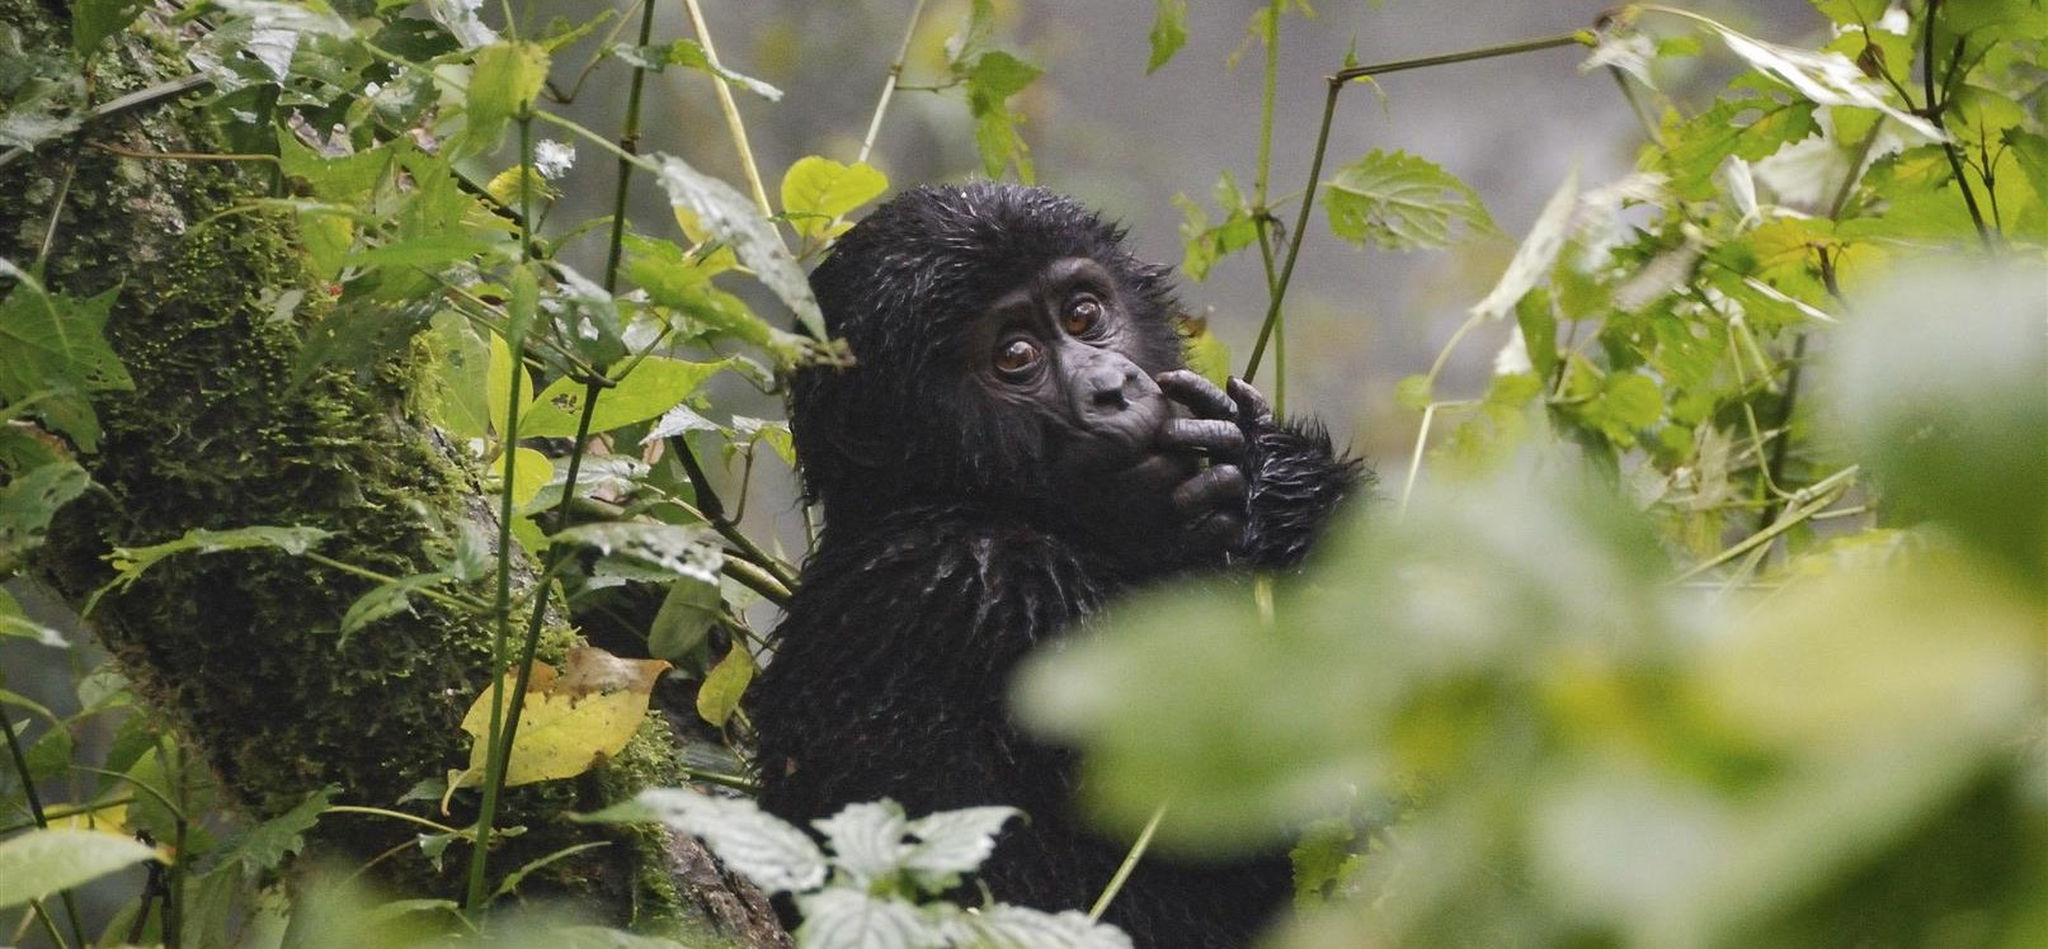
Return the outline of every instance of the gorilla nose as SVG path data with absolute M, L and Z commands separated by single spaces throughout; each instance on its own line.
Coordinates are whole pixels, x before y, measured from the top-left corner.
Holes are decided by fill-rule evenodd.
M 1130 406 L 1131 388 L 1141 377 L 1134 367 L 1117 367 L 1101 366 L 1088 373 L 1089 404 L 1092 409 L 1099 411 L 1120 411 Z

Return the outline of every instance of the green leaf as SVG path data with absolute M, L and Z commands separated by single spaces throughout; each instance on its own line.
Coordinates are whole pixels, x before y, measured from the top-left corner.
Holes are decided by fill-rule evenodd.
M 430 331 L 425 335 L 432 352 L 428 375 L 422 381 L 416 392 L 431 419 L 454 435 L 464 438 L 485 438 L 491 430 L 492 407 L 488 401 L 491 367 L 491 346 L 483 340 L 461 315 L 443 310 L 432 318 Z M 505 403 L 498 403 L 501 412 Z
M 609 53 L 634 66 L 658 72 L 671 64 L 701 72 L 773 102 L 782 99 L 783 91 L 768 83 L 713 64 L 705 50 L 697 41 L 685 38 L 676 40 L 664 46 L 638 46 L 619 44 L 610 47 Z
M 1220 387 L 1225 386 L 1231 374 L 1234 363 L 1227 345 L 1209 329 L 1206 318 L 1183 317 L 1175 323 L 1183 344 L 1183 357 L 1188 367 Z
M 727 721 L 739 708 L 745 691 L 757 673 L 758 666 L 743 642 L 736 642 L 718 664 L 711 669 L 700 686 L 696 699 L 696 709 L 703 720 L 718 728 L 724 728 Z
M 1473 190 L 1430 161 L 1401 152 L 1386 153 L 1377 150 L 1341 169 L 1326 187 L 1326 205 L 1331 228 L 1337 236 L 1362 246 L 1373 243 L 1394 250 L 1446 247 L 1463 239 L 1496 232 L 1493 222 Z
M 204 554 L 260 548 L 273 548 L 294 556 L 303 554 L 333 534 L 321 528 L 301 526 L 286 527 L 252 526 L 221 531 L 192 528 L 178 539 L 144 547 L 116 547 L 105 558 L 117 572 L 116 577 L 92 596 L 94 601 L 105 592 L 124 588 L 136 581 L 147 570 L 166 557 L 187 552 Z
M 383 618 L 412 610 L 411 594 L 418 590 L 442 585 L 450 580 L 450 576 L 440 571 L 406 576 L 378 584 L 352 602 L 346 611 L 339 625 L 339 636 L 344 642 L 355 632 Z
M 47 293 L 37 280 L 1 259 L 0 278 L 11 278 L 17 283 L 0 303 L 0 395 L 12 401 L 59 383 L 68 383 L 88 392 L 133 389 L 133 381 L 103 336 L 103 328 L 120 289 L 116 288 L 82 300 L 60 293 Z
M 599 389 L 589 431 L 592 435 L 656 417 L 694 392 L 727 365 L 727 361 L 696 363 L 652 355 L 644 359 L 611 388 Z M 520 421 L 520 437 L 563 437 L 575 435 L 584 408 L 585 384 L 565 376 L 541 391 Z
M 655 159 L 660 168 L 659 180 L 678 212 L 691 214 L 713 238 L 725 242 L 762 283 L 783 301 L 818 341 L 829 337 L 806 275 L 773 226 L 747 198 L 724 181 L 705 175 L 675 156 L 657 155 Z
M 886 176 L 866 163 L 846 165 L 815 155 L 800 158 L 785 174 L 781 184 L 781 197 L 784 213 L 800 235 L 813 238 L 825 238 L 832 222 L 885 192 L 889 186 Z
M 700 645 L 719 619 L 722 602 L 720 585 L 697 578 L 680 578 L 671 583 L 648 632 L 648 650 L 653 657 L 677 662 Z
M 487 151 L 495 146 L 509 120 L 528 114 L 544 86 L 551 60 L 545 48 L 532 43 L 501 41 L 476 50 L 467 91 L 467 125 L 464 130 L 465 142 L 476 152 Z
M 156 851 L 128 837 L 95 831 L 51 828 L 30 830 L 0 842 L 0 908 L 8 908 L 43 898 L 138 863 L 158 858 Z
M 1665 139 L 1669 144 L 1661 162 L 1675 193 L 1690 199 L 1707 199 L 1714 195 L 1713 177 L 1729 155 L 1753 162 L 1770 156 L 1786 145 L 1818 133 L 1813 103 L 1802 99 L 1782 99 L 1765 96 L 1724 97 L 1711 108 L 1681 125 L 1667 125 Z
M 27 555 L 42 546 L 50 521 L 59 508 L 80 496 L 92 483 L 85 469 L 70 461 L 39 466 L 16 476 L 13 481 L 0 488 L 0 576 L 10 575 L 18 569 Z
M 304 833 L 313 828 L 340 789 L 334 785 L 313 792 L 291 810 L 251 827 L 223 845 L 222 860 L 239 862 L 249 873 L 264 873 L 281 867 L 288 856 L 301 852 L 305 845 Z
M 595 522 L 571 527 L 553 535 L 552 540 L 562 543 L 588 545 L 604 555 L 623 557 L 651 566 L 665 573 L 706 584 L 716 585 L 723 561 L 723 547 L 709 527 L 676 525 L 648 522 Z
M 140 10 L 140 0 L 81 0 L 70 7 L 74 50 L 82 57 L 90 57 L 95 54 L 104 39 L 125 29 L 135 18 Z
M 1186 16 L 1187 12 L 1187 0 L 1157 0 L 1155 16 L 1149 35 L 1151 51 L 1146 71 L 1148 75 L 1155 72 L 1169 61 L 1185 45 L 1187 38 Z
M 1395 388 L 1395 400 L 1397 405 L 1416 411 L 1421 411 L 1427 408 L 1434 399 L 1432 388 L 1432 380 L 1427 375 L 1415 374 L 1400 379 Z

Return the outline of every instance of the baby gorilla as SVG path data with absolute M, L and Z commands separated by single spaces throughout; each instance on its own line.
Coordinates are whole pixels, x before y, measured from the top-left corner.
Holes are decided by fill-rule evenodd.
M 1362 475 L 1359 463 L 1336 455 L 1320 425 L 1277 421 L 1256 390 L 1233 379 L 1227 393 L 1185 368 L 1168 267 L 1139 262 L 1123 247 L 1121 231 L 1070 200 L 1043 189 L 983 183 L 919 188 L 893 199 L 847 233 L 811 277 L 830 332 L 849 343 L 856 367 L 805 369 L 793 382 L 792 428 L 808 492 L 824 506 L 825 527 L 776 636 L 776 654 L 752 694 L 765 806 L 796 822 L 829 816 L 847 803 L 891 797 L 910 813 L 1007 803 L 1029 815 L 1006 830 L 982 878 L 997 899 L 1052 910 L 1087 907 L 1117 869 L 1127 845 L 1091 834 L 1072 805 L 1076 771 L 1070 754 L 1020 734 L 1003 707 L 1008 677 L 1023 654 L 1068 632 L 1126 589 L 1194 571 L 1293 566 Z M 1192 866 L 1147 857 L 1106 913 L 1142 947 L 1241 947 L 1288 895 L 1284 860 Z

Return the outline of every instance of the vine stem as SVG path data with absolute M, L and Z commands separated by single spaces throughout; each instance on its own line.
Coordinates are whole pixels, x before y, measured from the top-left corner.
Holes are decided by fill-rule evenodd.
M 1810 519 L 1834 502 L 1853 482 L 1860 469 L 1854 464 L 1794 494 L 1794 500 L 1801 504 L 1767 527 L 1680 574 L 1673 582 L 1683 582 L 1730 561 L 1773 540 L 1798 524 Z
M 723 79 L 714 75 L 714 90 L 728 126 L 734 138 L 739 159 L 758 208 L 764 217 L 772 217 L 774 213 L 755 162 L 744 124 L 729 86 Z M 701 8 L 700 0 L 683 0 L 692 25 L 714 74 L 723 70 Z
M 1289 237 L 1289 248 L 1266 314 L 1243 376 L 1246 382 L 1253 382 L 1279 316 L 1297 259 L 1325 159 L 1336 106 L 1344 86 L 1354 80 L 1416 69 L 1496 58 L 1572 45 L 1588 45 L 1592 38 L 1584 30 L 1571 33 L 1533 39 L 1460 52 L 1342 69 L 1327 78 L 1328 92 L 1308 175 L 1293 233 Z
M 888 107 L 898 86 L 917 27 L 927 0 L 916 0 L 910 15 L 901 41 L 877 101 L 856 159 L 856 163 L 866 163 L 876 140 Z

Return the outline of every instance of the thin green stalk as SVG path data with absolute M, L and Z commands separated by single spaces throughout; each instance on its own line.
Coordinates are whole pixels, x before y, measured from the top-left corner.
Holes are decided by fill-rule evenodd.
M 1587 33 L 1576 32 L 1455 53 L 1346 68 L 1328 77 L 1328 94 L 1308 177 L 1280 277 L 1243 376 L 1248 383 L 1255 378 L 1271 335 L 1279 318 L 1320 178 L 1337 101 L 1344 86 L 1353 80 L 1409 70 L 1481 60 L 1588 43 Z
M 465 908 L 470 915 L 479 915 L 488 903 L 487 868 L 490 840 L 509 755 L 510 737 L 505 714 L 505 670 L 510 637 L 512 524 L 515 513 L 512 495 L 517 459 L 518 421 L 525 404 L 522 391 L 525 371 L 513 371 L 501 441 L 505 454 L 504 474 L 501 488 L 496 562 L 497 578 L 493 607 L 495 626 L 492 647 L 489 726 L 487 733 L 488 762 L 476 824 L 476 836 L 468 875 Z M 532 169 L 532 114 L 519 117 L 521 176 L 521 267 L 531 262 L 532 240 L 530 207 L 532 190 L 528 184 Z M 514 353 L 523 350 L 524 333 L 506 341 Z
M 1673 582 L 1683 582 L 1730 561 L 1772 540 L 1819 513 L 1839 498 L 1841 493 L 1849 487 L 1860 470 L 1858 466 L 1852 465 L 1796 493 L 1793 497 L 1800 506 L 1779 518 L 1776 522 L 1682 573 Z
M 397 582 L 400 578 L 344 562 L 310 550 L 298 555 L 314 563 L 345 573 L 384 584 Z M 461 611 L 482 613 L 490 610 L 490 605 L 480 601 L 423 587 L 408 592 Z
M 898 86 L 907 58 L 910 45 L 914 38 L 917 25 L 927 0 L 916 0 L 907 22 L 903 36 L 874 109 L 855 162 L 863 163 L 867 161 L 877 137 L 889 104 Z
M 353 805 L 329 805 L 323 813 L 351 813 L 383 817 L 415 823 L 432 831 L 453 836 L 461 836 L 465 834 L 463 830 L 446 825 L 406 812 L 376 807 Z
M 612 213 L 612 219 L 603 284 L 607 292 L 615 292 L 618 271 L 621 261 L 630 178 L 635 163 L 627 155 L 636 155 L 639 140 L 643 92 L 646 70 L 637 65 L 632 67 L 626 116 L 618 145 L 623 154 L 619 157 Z M 644 48 L 650 44 L 654 15 L 654 0 L 644 0 L 637 44 Z
M 1098 921 L 1116 896 L 1148 848 L 1151 840 L 1167 811 L 1167 805 L 1163 803 L 1157 807 L 1124 859 L 1090 910 L 1088 918 L 1091 922 Z
M 774 212 L 768 198 L 748 140 L 746 130 L 729 85 L 721 80 L 714 80 L 713 87 L 728 127 L 734 139 L 742 169 L 750 187 L 758 209 L 764 217 L 772 217 Z M 720 67 L 720 62 L 698 0 L 682 0 L 707 60 L 715 73 Z
M 24 797 L 37 828 L 48 829 L 48 820 L 18 736 L 11 720 L 0 716 L 0 729 L 6 732 L 7 745 L 11 761 L 24 792 Z M 82 923 L 69 889 L 60 892 L 60 898 L 65 907 L 75 941 L 80 947 L 88 944 L 82 927 Z M 60 938 L 56 943 L 63 945 Z
M 492 744 L 494 759 L 491 775 L 501 781 L 509 766 L 509 759 L 519 724 L 542 629 L 545 624 L 548 604 L 547 586 L 552 583 L 555 570 L 564 562 L 566 546 L 552 543 L 547 550 L 541 575 L 538 579 L 516 669 L 512 703 L 505 723 L 503 740 Z M 568 509 L 574 496 L 581 463 L 585 455 L 595 406 L 605 385 L 588 381 L 584 394 L 584 403 L 569 456 L 562 499 L 558 503 L 550 524 L 551 530 L 558 532 L 567 525 Z
M 1272 245 L 1267 232 L 1273 220 L 1268 211 L 1272 143 L 1276 112 L 1280 27 L 1285 0 L 1271 0 L 1267 9 L 1267 31 L 1262 82 L 1260 135 L 1254 181 L 1254 212 L 1263 265 L 1266 273 L 1270 301 L 1279 291 L 1279 281 L 1274 272 Z M 1277 337 L 1274 393 L 1276 412 L 1285 415 L 1286 388 L 1284 315 L 1276 315 L 1272 331 Z

